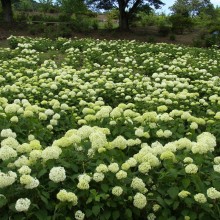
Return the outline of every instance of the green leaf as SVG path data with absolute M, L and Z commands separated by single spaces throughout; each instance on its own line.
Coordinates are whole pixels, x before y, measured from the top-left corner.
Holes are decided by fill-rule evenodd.
M 194 200 L 191 198 L 185 198 L 184 200 L 187 206 L 187 207 L 191 208 L 193 203 L 194 203 Z
M 200 178 L 197 174 L 193 174 L 195 175 L 192 175 L 192 178 L 193 182 L 195 185 L 198 192 L 205 192 L 205 188 L 203 183 Z
M 77 173 L 78 171 L 78 166 L 76 164 L 72 164 L 71 167 L 73 171 Z
M 101 184 L 101 188 L 104 192 L 108 192 L 109 188 L 110 187 L 106 184 Z
M 173 210 L 176 210 L 178 207 L 180 203 L 178 202 L 180 201 L 175 201 L 173 205 Z
M 100 212 L 100 206 L 97 205 L 92 207 L 92 211 L 95 216 L 99 216 L 98 215 Z
M 38 178 L 42 177 L 43 175 L 47 173 L 47 171 L 44 167 L 43 170 L 42 168 L 38 174 Z
M 91 189 L 93 190 L 90 190 L 90 193 L 94 196 L 98 195 L 97 194 L 96 190 L 95 189 Z
M 109 211 L 105 211 L 103 215 L 104 215 L 105 219 L 107 219 L 108 220 L 111 216 L 111 212 Z
M 37 219 L 42 220 L 43 219 L 47 219 L 47 211 L 43 209 L 44 210 L 40 210 L 36 212 L 35 213 L 36 218 L 37 216 Z
M 87 204 L 91 203 L 93 199 L 90 197 L 89 197 L 86 202 L 86 204 Z
M 167 203 L 166 204 L 170 206 L 173 202 L 173 200 L 169 199 L 165 199 L 163 200 Z
M 48 204 L 48 199 L 41 195 L 40 198 L 47 206 Z
M 114 211 L 112 214 L 114 220 L 117 220 L 120 216 L 120 212 L 118 211 Z
M 132 211 L 130 209 L 126 209 L 125 211 L 125 215 L 128 219 L 132 219 Z
M 183 184 L 184 189 L 187 189 L 190 184 L 190 180 L 186 178 L 185 177 L 182 181 L 182 186 Z
M 100 195 L 96 195 L 98 196 L 95 196 L 95 200 L 96 202 L 100 202 Z
M 10 218 L 7 213 L 4 213 L 4 216 L 1 216 L 1 220 L 9 220 Z
M 167 206 L 163 198 L 162 200 L 162 197 L 158 196 L 156 199 L 159 204 L 163 207 L 166 208 Z
M 92 211 L 90 209 L 86 209 L 85 213 L 86 215 L 86 217 L 90 217 L 92 215 Z
M 169 196 L 173 199 L 174 199 L 178 196 L 179 190 L 179 188 L 177 187 L 172 187 L 170 188 L 169 188 L 167 192 L 168 192 Z
M 9 205 L 9 209 L 15 212 L 17 212 L 15 208 L 15 203 L 11 203 L 13 204 Z
M 4 195 L 0 194 L 0 208 L 1 208 L 5 205 L 6 205 L 8 201 L 7 200 L 7 199 Z
M 175 179 L 177 178 L 178 174 L 177 169 L 172 169 L 174 168 L 170 169 L 169 170 L 169 176 Z M 167 162 L 171 164 L 171 166 L 173 166 L 173 162 L 172 164 L 170 161 Z
M 212 183 L 214 188 L 218 188 L 219 187 L 219 183 L 220 181 L 218 180 L 212 180 Z

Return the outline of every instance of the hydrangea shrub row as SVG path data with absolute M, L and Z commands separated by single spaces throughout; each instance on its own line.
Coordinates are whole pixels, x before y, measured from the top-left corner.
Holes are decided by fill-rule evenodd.
M 214 48 L 205 50 L 164 44 L 151 44 L 120 40 L 115 41 L 84 39 L 66 39 L 60 38 L 55 41 L 43 38 L 12 37 L 8 38 L 11 48 L 0 49 L 0 185 L 0 207 L 1 219 L 75 219 L 79 220 L 96 218 L 101 220 L 116 219 L 145 219 L 149 220 L 178 219 L 218 219 L 220 214 L 220 154 L 219 146 L 220 138 L 220 81 L 219 77 L 220 61 L 220 51 Z M 46 54 L 53 54 L 50 59 L 45 59 Z

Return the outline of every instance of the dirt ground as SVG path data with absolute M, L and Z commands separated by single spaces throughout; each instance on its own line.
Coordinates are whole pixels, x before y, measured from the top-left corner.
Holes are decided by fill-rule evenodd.
M 133 28 L 128 32 L 124 32 L 117 30 L 91 30 L 87 32 L 74 32 L 72 33 L 72 37 L 84 38 L 88 38 L 88 37 L 92 38 L 101 39 L 111 39 L 118 40 L 116 39 L 137 40 L 143 42 L 160 43 L 164 42 L 165 43 L 170 43 L 190 46 L 193 44 L 193 40 L 199 35 L 199 31 L 195 30 L 191 32 L 185 33 L 182 35 L 175 35 L 175 40 L 170 40 L 170 34 L 165 37 L 160 36 L 158 33 L 158 28 L 153 26 L 149 26 L 151 27 L 141 28 Z M 36 37 L 36 35 L 32 36 L 24 26 L 24 28 L 15 26 L 6 26 L 2 24 L 0 26 L 0 46 L 3 45 L 4 47 L 7 38 L 11 35 L 20 36 L 29 36 Z M 37 36 L 41 36 L 40 32 Z

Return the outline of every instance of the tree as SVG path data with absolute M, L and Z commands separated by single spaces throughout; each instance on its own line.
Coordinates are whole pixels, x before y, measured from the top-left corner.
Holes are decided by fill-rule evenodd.
M 141 9 L 142 9 L 145 7 L 154 6 L 155 8 L 159 8 L 160 6 L 164 4 L 161 0 L 87 0 L 87 4 L 94 6 L 99 9 L 109 10 L 113 8 L 118 8 L 119 12 L 119 28 L 122 30 L 128 30 L 129 28 L 129 22 L 133 19 L 134 15 L 135 14 Z
M 13 20 L 12 5 L 12 1 L 10 0 L 1 0 L 2 9 L 3 13 L 3 20 L 8 23 L 11 23 Z
M 172 6 L 171 5 L 170 9 L 174 15 L 180 15 L 184 17 L 189 17 L 190 15 L 190 0 L 176 0 Z
M 170 8 L 173 13 L 174 14 L 183 15 L 181 16 L 188 17 L 193 17 L 198 15 L 202 12 L 208 12 L 213 11 L 214 7 L 210 0 L 176 0 L 174 4 Z
M 88 9 L 87 8 L 83 0 L 57 0 L 57 4 L 60 6 L 63 13 L 70 15 L 74 13 L 75 13 L 79 12 L 78 13 L 84 12 Z

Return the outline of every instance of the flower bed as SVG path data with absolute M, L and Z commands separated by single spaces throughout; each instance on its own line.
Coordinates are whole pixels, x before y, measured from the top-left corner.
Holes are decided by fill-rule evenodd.
M 150 44 L 133 41 L 112 41 L 85 39 L 77 39 L 71 40 L 60 38 L 55 41 L 43 38 L 34 39 L 13 36 L 8 39 L 11 48 L 0 49 L 0 139 L 1 143 L 0 154 L 0 207 L 1 219 L 87 219 L 151 219 L 219 219 L 220 177 L 220 160 L 219 151 L 220 133 L 220 81 L 219 77 L 220 61 L 220 51 L 213 48 L 207 50 L 163 44 Z M 46 54 L 53 54 L 50 59 L 44 59 Z M 62 60 L 56 61 L 57 54 L 61 54 Z

